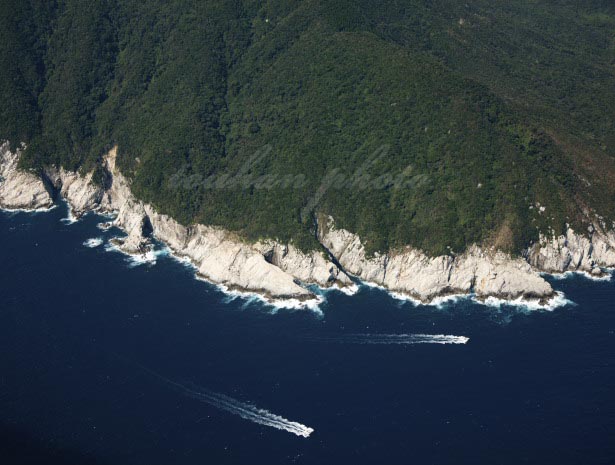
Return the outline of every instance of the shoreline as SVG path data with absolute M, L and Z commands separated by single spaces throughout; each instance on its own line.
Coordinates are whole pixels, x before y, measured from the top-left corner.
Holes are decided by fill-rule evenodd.
M 122 238 L 115 236 L 107 239 L 97 237 L 86 240 L 83 245 L 89 248 L 95 248 L 103 246 L 106 252 L 120 253 L 133 261 L 132 268 L 142 265 L 155 265 L 158 257 L 168 257 L 192 271 L 194 279 L 211 285 L 232 301 L 238 298 L 244 299 L 247 303 L 257 300 L 263 305 L 272 307 L 276 309 L 308 309 L 322 315 L 319 307 L 326 299 L 321 295 L 316 295 L 311 299 L 301 300 L 294 298 L 269 298 L 261 293 L 244 290 L 240 288 L 233 289 L 229 286 L 212 281 L 198 272 L 198 267 L 189 257 L 179 254 L 162 241 L 157 240 L 163 247 L 157 250 L 152 242 L 150 250 L 142 253 L 135 253 L 124 250 L 119 242 Z M 319 288 L 323 293 L 327 291 L 332 290 L 346 294 L 345 289 L 335 285 L 328 288 Z M 92 212 L 101 216 L 110 217 L 110 213 Z M 91 241 L 95 241 L 97 245 L 91 246 Z M 102 242 L 98 243 L 101 238 Z
M 101 231 L 117 226 L 126 236 L 113 245 L 116 250 L 146 262 L 152 262 L 152 239 L 162 243 L 169 254 L 183 263 L 189 262 L 198 278 L 217 286 L 227 294 L 259 299 L 266 304 L 282 308 L 317 308 L 324 300 L 323 294 L 332 291 L 354 296 L 362 285 L 380 288 L 394 299 L 408 301 L 416 305 L 439 306 L 458 299 L 469 298 L 486 305 L 503 304 L 548 309 L 561 299 L 544 277 L 579 273 L 593 280 L 610 281 L 611 274 L 604 276 L 601 268 L 615 267 L 615 232 L 586 238 L 569 230 L 566 238 L 545 239 L 529 248 L 527 258 L 515 258 L 494 250 L 484 250 L 475 245 L 459 256 L 428 257 L 412 247 L 368 257 L 358 236 L 348 231 L 336 228 L 332 217 L 317 222 L 317 238 L 329 255 L 329 261 L 318 251 L 303 253 L 289 244 L 281 244 L 273 240 L 250 244 L 225 229 L 196 224 L 186 227 L 135 198 L 130 189 L 130 183 L 115 167 L 115 148 L 105 157 L 105 167 L 112 181 L 106 188 L 91 183 L 92 173 L 83 175 L 51 167 L 44 172 L 44 178 L 17 169 L 18 153 L 10 153 L 5 143 L 0 154 L 0 169 L 9 182 L 0 183 L 0 204 L 6 207 L 4 200 L 20 202 L 20 208 L 3 208 L 7 212 L 43 213 L 58 207 L 58 202 L 66 202 L 68 213 L 61 221 L 69 226 L 91 211 L 110 220 L 96 225 Z M 13 191 L 24 181 L 30 189 Z M 22 208 L 29 201 L 33 208 Z M 573 263 L 574 254 L 582 257 Z M 601 255 L 594 261 L 592 253 Z M 567 247 L 579 243 L 579 248 Z M 562 267 L 561 273 L 552 271 Z M 567 270 L 572 265 L 578 269 Z
M 166 256 L 178 263 L 191 269 L 195 280 L 207 283 L 226 296 L 227 302 L 242 298 L 246 305 L 257 300 L 263 306 L 272 307 L 276 310 L 310 310 L 318 315 L 323 315 L 319 305 L 325 303 L 327 292 L 337 292 L 351 297 L 359 293 L 361 287 L 380 290 L 395 300 L 412 304 L 415 307 L 435 307 L 440 309 L 461 300 L 466 300 L 487 307 L 497 308 L 508 306 L 534 311 L 539 310 L 550 311 L 569 305 L 575 305 L 560 291 L 555 291 L 553 295 L 544 302 L 540 300 L 521 297 L 510 299 L 493 296 L 478 299 L 475 294 L 450 293 L 437 296 L 426 302 L 408 294 L 392 290 L 372 282 L 365 282 L 353 276 L 359 282 L 349 286 L 340 287 L 335 284 L 329 287 L 317 287 L 319 292 L 312 299 L 301 300 L 294 298 L 272 298 L 258 292 L 232 287 L 212 281 L 198 272 L 198 267 L 189 257 L 178 254 L 163 241 L 156 239 L 163 247 L 155 251 L 154 244 L 150 243 L 151 249 L 143 253 L 136 253 L 125 250 L 116 241 L 123 238 L 115 236 L 108 238 L 94 237 L 86 240 L 82 245 L 88 248 L 102 247 L 108 252 L 119 253 L 135 262 L 130 268 L 146 264 L 155 265 L 158 257 Z M 538 272 L 542 275 L 558 280 L 580 277 L 596 282 L 606 282 L 612 279 L 612 270 L 608 269 L 605 276 L 597 277 L 584 271 L 568 271 L 561 273 Z M 58 202 L 48 208 L 28 209 L 23 208 L 15 209 L 0 208 L 0 212 L 8 214 L 16 213 L 33 214 L 47 213 L 60 207 Z M 107 219 L 114 216 L 115 212 L 93 211 L 86 212 L 78 217 L 70 216 L 59 220 L 72 219 L 71 223 L 63 223 L 69 226 L 80 221 L 83 216 L 92 213 Z M 69 212 L 72 205 L 65 199 L 61 199 Z M 152 253 L 153 260 L 145 258 Z
M 590 281 L 597 282 L 609 282 L 613 280 L 613 276 L 615 272 L 615 269 L 611 268 L 605 268 L 602 270 L 602 274 L 597 276 L 586 271 L 580 270 L 570 271 L 566 271 L 562 273 L 558 273 L 540 272 L 541 275 L 547 276 L 557 281 L 561 281 L 575 277 L 582 277 Z

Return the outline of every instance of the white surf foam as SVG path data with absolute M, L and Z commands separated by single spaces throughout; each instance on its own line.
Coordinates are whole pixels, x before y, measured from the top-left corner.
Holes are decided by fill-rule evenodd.
M 158 258 L 169 255 L 170 251 L 166 246 L 159 249 L 152 248 L 143 253 L 128 253 L 112 241 L 119 238 L 114 238 L 104 246 L 105 250 L 109 252 L 121 253 L 125 256 L 128 263 L 128 268 L 133 268 L 144 265 L 156 265 Z
M 454 294 L 436 297 L 435 297 L 428 302 L 424 302 L 409 295 L 403 293 L 387 291 L 392 298 L 399 301 L 412 303 L 411 304 L 416 307 L 421 306 L 431 306 L 440 309 L 453 305 L 461 301 L 471 299 L 471 294 Z
M 97 224 L 97 228 L 102 231 L 106 231 L 112 228 L 113 226 L 112 222 L 102 222 Z
M 455 294 L 435 297 L 428 302 L 424 302 L 417 298 L 405 293 L 397 291 L 392 291 L 382 286 L 373 283 L 365 282 L 360 283 L 367 287 L 381 290 L 381 291 L 385 292 L 394 299 L 403 303 L 409 303 L 415 307 L 424 306 L 434 306 L 440 309 L 444 307 L 469 298 L 470 294 Z
M 414 334 L 346 334 L 338 336 L 319 336 L 306 338 L 310 340 L 325 342 L 331 342 L 347 344 L 369 344 L 392 345 L 434 344 L 466 344 L 470 339 L 464 336 L 444 335 Z
M 7 214 L 11 214 L 26 213 L 31 214 L 46 213 L 51 211 L 58 207 L 55 204 L 48 208 L 27 209 L 23 208 L 12 209 L 8 208 L 0 208 L 0 212 L 3 212 Z
M 68 205 L 67 212 L 67 217 L 60 220 L 63 224 L 70 225 L 75 223 L 79 220 L 72 214 L 72 209 Z
M 558 290 L 555 295 L 544 304 L 537 300 L 529 300 L 522 297 L 513 300 L 509 300 L 493 297 L 489 297 L 483 301 L 477 299 L 473 299 L 478 303 L 491 307 L 500 308 L 507 305 L 517 307 L 528 310 L 543 310 L 552 311 L 558 308 L 568 305 L 574 305 L 574 302 L 566 298 L 565 294 Z
M 324 296 L 318 295 L 311 299 L 307 300 L 301 300 L 293 298 L 285 299 L 271 299 L 257 293 L 230 289 L 226 286 L 222 284 L 217 284 L 211 282 L 201 275 L 197 275 L 197 279 L 216 286 L 221 292 L 225 294 L 224 303 L 229 303 L 238 299 L 245 300 L 243 308 L 247 307 L 251 304 L 257 302 L 273 309 L 274 313 L 281 309 L 290 310 L 303 310 L 307 309 L 321 316 L 323 315 L 320 305 L 325 301 Z
M 599 276 L 592 275 L 592 274 L 585 271 L 569 271 L 562 273 L 550 274 L 552 273 L 540 273 L 543 275 L 550 276 L 554 279 L 559 280 L 563 280 L 572 278 L 580 276 L 592 281 L 603 282 L 607 282 L 613 280 L 613 270 L 609 269 L 605 269 L 603 275 Z
M 87 240 L 83 243 L 83 245 L 89 248 L 94 248 L 98 247 L 103 244 L 103 238 L 99 237 L 95 238 L 91 238 Z
M 455 304 L 461 301 L 467 300 L 471 298 L 471 294 L 456 294 L 452 295 L 444 296 L 435 298 L 428 304 L 436 307 L 439 309 Z
M 129 261 L 129 267 L 133 268 L 144 265 L 148 265 L 152 266 L 156 264 L 158 259 L 161 257 L 167 256 L 169 252 L 167 248 L 157 249 L 159 250 L 153 249 L 147 251 L 147 252 L 140 254 L 126 254 Z
M 198 271 L 198 267 L 194 264 L 190 258 L 174 254 L 172 250 L 170 250 L 169 253 L 169 257 L 176 261 L 178 263 L 185 267 L 190 269 L 196 272 Z
M 435 306 L 438 310 L 464 300 L 471 300 L 472 302 L 490 307 L 499 308 L 506 305 L 526 310 L 546 310 L 551 311 L 567 305 L 574 305 L 574 302 L 566 298 L 565 294 L 561 291 L 557 291 L 554 296 L 545 303 L 542 303 L 538 300 L 527 299 L 522 297 L 515 299 L 505 299 L 494 297 L 489 297 L 485 299 L 480 299 L 472 294 L 457 294 L 433 298 L 429 303 L 425 303 L 409 295 L 397 292 L 392 292 L 381 286 L 369 283 L 361 283 L 368 287 L 382 290 L 390 295 L 394 299 L 404 302 L 409 302 L 416 307 L 421 306 Z M 595 279 L 605 279 L 603 278 L 594 278 Z
M 325 288 L 320 288 L 323 293 L 332 292 L 339 292 L 344 294 L 348 296 L 353 296 L 359 292 L 359 286 L 353 283 L 353 285 L 340 287 L 337 283 L 329 287 Z
M 97 214 L 98 215 L 109 220 L 110 222 L 114 220 L 118 217 L 118 211 L 114 210 L 108 211 L 110 210 L 104 210 L 99 207 L 95 210 Z
M 396 292 L 390 291 L 385 288 L 377 287 L 380 289 L 388 293 L 392 298 L 401 302 L 406 302 L 411 304 L 416 307 L 425 304 L 418 299 L 417 299 L 409 295 L 400 292 Z

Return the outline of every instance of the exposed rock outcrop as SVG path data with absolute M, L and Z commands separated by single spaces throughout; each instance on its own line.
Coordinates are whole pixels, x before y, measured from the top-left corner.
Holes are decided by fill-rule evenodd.
M 209 227 L 203 225 L 183 226 L 168 216 L 156 212 L 154 208 L 135 199 L 130 190 L 129 181 L 115 168 L 115 150 L 107 158 L 107 168 L 112 174 L 112 185 L 103 198 L 102 207 L 106 210 L 115 210 L 119 213 L 115 223 L 129 233 L 125 244 L 132 247 L 141 245 L 145 239 L 143 232 L 145 223 L 149 225 L 154 236 L 169 246 L 176 254 L 189 258 L 198 268 L 199 274 L 214 282 L 234 288 L 262 293 L 272 298 L 295 298 L 304 299 L 313 297 L 312 293 L 295 281 L 313 275 L 314 265 L 310 260 L 300 264 L 292 272 L 288 269 L 269 262 L 259 248 L 243 241 L 233 234 L 220 228 Z M 336 269 L 331 271 L 336 277 L 341 273 L 332 263 L 327 265 Z M 306 283 L 321 283 L 307 278 Z M 324 260 L 320 264 L 323 268 L 328 267 Z
M 266 241 L 254 245 L 265 257 L 268 261 L 303 282 L 317 284 L 322 287 L 327 287 L 334 284 L 351 285 L 352 283 L 349 277 L 334 264 L 330 261 L 325 259 L 322 253 L 318 251 L 313 251 L 309 253 L 304 253 L 292 245 L 281 244 L 274 241 Z
M 104 192 L 102 188 L 95 185 L 92 181 L 93 173 L 88 173 L 83 176 L 74 172 L 67 171 L 63 168 L 58 169 L 54 167 L 47 168 L 44 174 L 47 178 L 49 182 L 60 194 L 64 198 L 68 201 L 73 215 L 77 218 L 88 212 L 98 208 Z
M 565 235 L 549 239 L 541 235 L 539 242 L 529 249 L 527 257 L 530 264 L 540 270 L 552 273 L 562 273 L 568 271 L 578 271 L 590 273 L 598 276 L 602 274 L 601 267 L 615 267 L 615 232 L 607 233 L 592 226 L 588 231 L 588 236 L 578 234 L 569 227 Z
M 380 285 L 392 291 L 403 293 L 425 302 L 442 295 L 473 292 L 480 298 L 491 296 L 513 299 L 521 297 L 537 299 L 545 299 L 553 296 L 553 288 L 521 258 L 513 258 L 501 252 L 491 251 L 484 251 L 475 246 L 470 247 L 464 254 L 455 257 L 451 256 L 428 257 L 420 251 L 409 247 L 387 254 L 376 254 L 372 257 L 367 257 L 365 249 L 358 236 L 343 229 L 336 229 L 333 219 L 329 217 L 319 223 L 318 234 L 320 240 L 339 261 L 345 270 L 363 280 Z
M 9 209 L 26 209 L 30 210 L 47 209 L 53 206 L 53 200 L 44 183 L 40 176 L 30 172 L 18 170 L 18 164 L 21 153 L 21 149 L 11 152 L 9 143 L 6 142 L 0 145 L 0 208 Z
M 303 255 L 290 246 L 285 246 L 292 251 L 288 259 L 268 261 L 260 248 L 245 242 L 235 235 L 222 229 L 200 225 L 185 227 L 168 216 L 157 213 L 153 207 L 138 200 L 132 194 L 129 181 L 116 169 L 115 162 L 116 151 L 112 150 L 106 159 L 107 168 L 111 176 L 110 186 L 106 189 L 92 182 L 92 172 L 83 175 L 52 167 L 46 170 L 45 175 L 51 184 L 69 204 L 74 217 L 79 217 L 89 211 L 96 210 L 116 214 L 114 225 L 124 230 L 127 235 L 118 245 L 126 252 L 136 254 L 147 251 L 151 235 L 168 245 L 176 254 L 190 259 L 198 269 L 200 275 L 216 283 L 243 290 L 262 294 L 272 299 L 282 299 L 291 298 L 304 300 L 316 297 L 296 281 L 301 280 L 308 284 L 350 283 L 349 278 L 335 266 L 317 254 L 311 256 Z M 20 196 L 29 199 L 41 190 L 34 180 L 43 185 L 42 181 L 27 173 L 16 172 L 15 167 L 19 154 L 10 154 L 9 164 L 3 163 L 3 170 L 9 171 L 10 178 L 18 180 L 26 177 L 28 181 L 26 192 Z M 30 200 L 24 207 L 40 206 L 41 202 L 34 203 Z M 284 246 L 273 243 L 273 247 L 279 250 Z
M 185 226 L 135 198 L 131 192 L 129 180 L 120 173 L 115 164 L 116 151 L 112 150 L 105 159 L 110 182 L 104 187 L 92 183 L 93 173 L 79 174 L 51 167 L 43 173 L 48 185 L 66 199 L 75 218 L 94 210 L 115 214 L 114 225 L 124 230 L 127 236 L 121 240 L 120 247 L 128 253 L 142 253 L 150 249 L 152 236 L 165 243 L 177 255 L 188 258 L 197 268 L 200 275 L 211 281 L 233 288 L 258 293 L 274 300 L 289 298 L 307 300 L 316 297 L 304 286 L 312 283 L 325 288 L 332 285 L 345 286 L 353 284 L 345 271 L 363 280 L 426 302 L 443 295 L 474 293 L 478 298 L 497 297 L 507 299 L 521 298 L 546 300 L 555 294 L 549 283 L 539 275 L 538 271 L 557 273 L 568 271 L 582 271 L 597 275 L 601 273 L 600 267 L 615 267 L 615 231 L 606 232 L 604 228 L 591 227 L 587 235 L 577 234 L 570 228 L 564 236 L 548 239 L 544 236 L 526 252 L 525 258 L 514 258 L 504 253 L 472 246 L 463 254 L 432 257 L 410 247 L 368 257 L 358 235 L 336 227 L 332 218 L 320 218 L 317 237 L 333 258 L 329 259 L 320 251 L 305 253 L 293 246 L 270 240 L 249 244 L 236 235 L 220 228 L 201 225 Z M 0 207 L 12 209 L 38 209 L 52 207 L 53 198 L 40 176 L 17 170 L 20 151 L 12 153 L 6 143 L 0 146 Z

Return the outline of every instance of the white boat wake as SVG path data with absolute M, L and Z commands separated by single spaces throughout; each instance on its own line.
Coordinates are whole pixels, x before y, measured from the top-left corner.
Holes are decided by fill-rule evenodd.
M 303 437 L 308 438 L 314 430 L 300 423 L 288 420 L 282 417 L 248 403 L 243 402 L 222 394 L 209 391 L 199 391 L 183 386 L 185 395 L 207 403 L 219 409 L 238 416 L 244 419 L 255 423 L 285 431 Z
M 208 404 L 214 407 L 258 424 L 282 430 L 296 435 L 302 437 L 308 438 L 314 431 L 314 429 L 300 423 L 288 420 L 267 410 L 258 408 L 252 404 L 238 400 L 222 394 L 214 392 L 192 384 L 186 385 L 175 382 L 156 373 L 142 366 L 139 367 L 165 384 L 183 395 Z
M 466 344 L 470 339 L 464 336 L 444 335 L 412 334 L 347 334 L 336 336 L 322 336 L 308 337 L 307 339 L 314 341 L 339 343 L 348 344 L 371 344 L 394 345 L 431 344 Z

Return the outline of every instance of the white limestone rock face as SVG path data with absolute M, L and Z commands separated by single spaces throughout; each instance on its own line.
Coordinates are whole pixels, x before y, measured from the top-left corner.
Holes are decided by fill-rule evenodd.
M 68 203 L 74 217 L 79 218 L 87 212 L 98 209 L 104 192 L 103 188 L 92 183 L 93 171 L 82 176 L 78 173 L 68 171 L 63 168 L 58 169 L 52 166 L 45 171 L 45 175 L 49 181 L 60 194 Z
M 477 296 L 482 297 L 496 296 L 506 299 L 515 299 L 519 297 L 542 299 L 553 296 L 553 290 L 549 283 L 536 273 L 528 263 L 521 258 L 512 258 L 508 255 L 501 252 L 494 252 L 484 253 L 476 249 L 465 257 L 465 261 L 474 264 L 474 291 Z M 458 266 L 456 270 L 463 268 Z
M 199 266 L 199 273 L 215 282 L 233 287 L 260 292 L 275 298 L 306 298 L 312 296 L 311 292 L 298 285 L 295 281 L 294 277 L 272 264 L 266 261 L 264 256 L 249 245 L 236 240 L 232 235 L 225 231 L 215 228 L 198 225 L 194 229 L 183 252 L 196 262 Z
M 335 229 L 333 219 L 329 218 L 325 230 L 319 223 L 319 229 L 318 236 L 320 241 L 347 271 L 352 274 L 359 277 L 365 281 L 380 284 L 384 282 L 387 265 L 388 257 L 384 255 L 377 254 L 372 258 L 367 259 L 364 247 L 361 242 L 358 236 L 343 229 Z
M 128 234 L 119 246 L 128 253 L 144 253 L 150 245 L 150 234 L 165 243 L 178 255 L 189 258 L 198 269 L 199 274 L 216 283 L 265 295 L 272 299 L 293 298 L 303 300 L 313 298 L 313 294 L 299 283 L 324 286 L 353 284 L 347 274 L 319 252 L 304 253 L 291 245 L 286 245 L 270 240 L 251 245 L 230 232 L 217 228 L 200 225 L 183 226 L 170 217 L 157 213 L 153 207 L 138 200 L 132 194 L 129 181 L 115 168 L 116 151 L 112 150 L 105 159 L 106 167 L 111 176 L 109 186 L 105 189 L 92 183 L 92 173 L 80 174 L 50 167 L 44 175 L 68 202 L 74 215 L 78 217 L 91 210 L 117 213 L 114 223 Z M 597 275 L 601 273 L 600 267 L 615 267 L 615 231 L 592 227 L 587 235 L 577 234 L 570 228 L 564 236 L 548 239 L 544 237 L 526 252 L 526 260 L 472 245 L 463 255 L 431 257 L 411 247 L 367 257 L 364 246 L 356 234 L 335 227 L 333 219 L 329 218 L 319 223 L 318 238 L 345 270 L 363 280 L 426 301 L 442 295 L 473 292 L 482 299 L 491 296 L 512 299 L 523 297 L 543 300 L 553 295 L 552 287 L 535 271 L 559 272 L 584 271 Z M 17 170 L 20 152 L 12 153 L 6 143 L 0 146 L 0 207 L 12 209 L 38 209 L 51 207 L 53 202 L 44 182 L 32 173 Z
M 473 292 L 479 297 L 495 296 L 510 299 L 522 297 L 540 299 L 544 299 L 553 295 L 553 289 L 543 278 L 533 271 L 530 265 L 521 258 L 515 259 L 503 253 L 497 252 L 485 252 L 475 246 L 470 247 L 466 253 L 456 257 L 449 256 L 429 257 L 420 251 L 409 247 L 383 255 L 378 253 L 373 257 L 367 258 L 359 237 L 345 230 L 336 228 L 332 219 L 328 218 L 319 225 L 319 237 L 321 241 L 339 261 L 346 271 L 357 276 L 361 279 L 384 287 L 392 291 L 406 294 L 425 302 L 442 295 Z
M 328 260 L 318 251 L 313 251 L 309 253 L 305 253 L 290 244 L 281 244 L 278 242 L 269 240 L 254 245 L 259 252 L 266 257 L 268 261 L 301 281 L 305 283 L 313 283 L 323 287 L 329 287 L 335 285 L 342 287 L 349 286 L 353 284 L 349 277 L 332 262 Z
M 539 242 L 530 248 L 527 254 L 529 263 L 539 270 L 554 273 L 561 273 L 569 271 L 577 271 L 590 273 L 596 275 L 601 274 L 600 267 L 615 267 L 615 235 L 613 231 L 606 233 L 591 226 L 588 236 L 577 234 L 573 229 L 569 228 L 564 236 L 548 238 L 541 234 Z
M 600 266 L 610 268 L 615 268 L 615 224 L 614 227 L 610 232 L 596 231 L 592 236 L 592 257 L 597 265 Z
M 47 209 L 53 207 L 53 200 L 51 195 L 46 188 L 44 183 L 40 177 L 30 172 L 18 170 L 18 164 L 21 153 L 21 149 L 11 152 L 9 143 L 5 142 L 0 145 L 0 208 L 12 210 L 13 209 L 26 209 L 30 210 Z
M 234 288 L 262 293 L 273 298 L 307 298 L 313 296 L 310 292 L 297 284 L 292 276 L 279 268 L 266 261 L 264 256 L 257 250 L 239 240 L 232 234 L 221 229 L 199 225 L 186 228 L 167 216 L 155 213 L 148 205 L 146 211 L 155 237 L 164 242 L 179 256 L 187 257 L 197 266 L 200 275 L 214 282 Z
M 178 223 L 171 217 L 157 213 L 151 206 L 145 204 L 145 213 L 149 219 L 153 229 L 153 234 L 168 245 L 172 250 L 179 254 L 180 252 L 185 250 L 190 239 L 194 233 L 194 227 L 186 227 Z
M 199 270 L 199 274 L 216 283 L 230 287 L 264 294 L 273 299 L 291 298 L 306 299 L 313 297 L 313 294 L 296 283 L 294 277 L 267 261 L 257 249 L 242 241 L 234 235 L 221 229 L 199 225 L 185 227 L 168 216 L 157 213 L 154 208 L 135 199 L 131 192 L 128 180 L 116 169 L 115 162 L 116 153 L 114 149 L 106 159 L 107 168 L 112 175 L 112 185 L 103 197 L 102 208 L 119 213 L 114 223 L 129 233 L 124 246 L 140 248 L 147 239 L 143 233 L 151 227 L 151 232 L 156 238 L 165 243 L 178 255 L 189 258 Z

